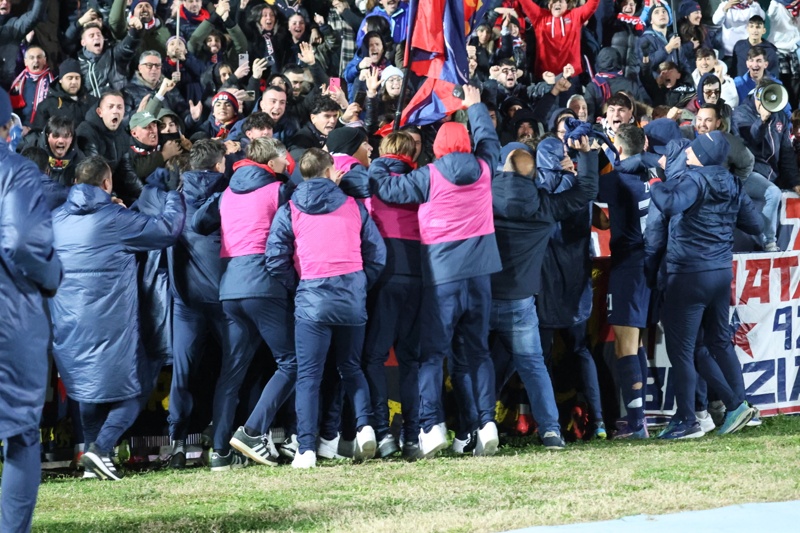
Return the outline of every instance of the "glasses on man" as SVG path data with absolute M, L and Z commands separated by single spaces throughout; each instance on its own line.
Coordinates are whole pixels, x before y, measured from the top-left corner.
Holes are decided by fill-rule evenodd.
M 721 90 L 719 89 L 707 90 L 704 89 L 703 91 L 705 96 L 712 96 L 717 95 L 718 97 L 721 93 Z
M 146 68 L 147 69 L 156 69 L 156 68 L 160 69 L 162 65 L 159 63 L 143 63 L 139 65 L 142 66 Z

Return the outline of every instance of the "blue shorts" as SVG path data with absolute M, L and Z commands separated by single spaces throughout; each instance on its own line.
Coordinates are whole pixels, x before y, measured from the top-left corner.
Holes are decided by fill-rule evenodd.
M 607 322 L 612 325 L 644 328 L 648 326 L 648 310 L 650 305 L 651 291 L 647 285 L 642 265 L 612 267 L 610 272 L 607 298 Z

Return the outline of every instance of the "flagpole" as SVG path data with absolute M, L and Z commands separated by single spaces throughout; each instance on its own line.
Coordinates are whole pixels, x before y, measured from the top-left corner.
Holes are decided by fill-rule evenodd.
M 401 86 L 401 91 L 399 97 L 393 125 L 392 132 L 398 131 L 400 124 L 402 110 L 405 104 L 405 98 L 410 75 L 410 66 L 412 62 L 411 52 L 412 48 L 412 39 L 420 2 L 416 1 L 414 7 L 413 18 L 410 22 L 407 37 L 404 61 L 404 74 Z
M 181 0 L 177 0 L 178 8 L 177 16 L 176 21 L 176 38 L 180 41 L 180 28 L 181 10 L 182 4 Z M 179 72 L 180 68 L 180 58 L 176 62 L 176 72 Z

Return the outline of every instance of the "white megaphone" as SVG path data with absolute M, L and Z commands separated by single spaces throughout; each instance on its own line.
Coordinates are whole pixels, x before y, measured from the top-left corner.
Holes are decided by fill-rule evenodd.
M 762 106 L 768 111 L 772 113 L 776 113 L 781 111 L 788 105 L 788 91 L 780 84 L 774 82 L 759 89 L 756 93 L 756 98 L 760 101 Z

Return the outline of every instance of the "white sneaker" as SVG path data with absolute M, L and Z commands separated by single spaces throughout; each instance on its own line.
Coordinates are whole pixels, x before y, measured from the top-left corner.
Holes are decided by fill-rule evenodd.
M 376 437 L 372 426 L 366 425 L 357 433 L 355 441 L 355 450 L 353 454 L 353 459 L 356 461 L 364 461 L 373 458 L 375 455 L 377 444 Z
M 419 440 L 419 444 L 420 450 L 424 458 L 431 458 L 432 457 L 441 450 L 447 447 L 446 427 L 443 422 L 432 427 L 430 431 L 426 433 L 424 429 L 420 429 Z
M 315 452 L 311 450 L 308 450 L 302 453 L 296 453 L 292 462 L 292 467 L 298 469 L 308 469 L 316 467 L 316 456 Z
M 700 425 L 700 427 L 704 433 L 709 433 L 713 431 L 716 427 L 716 426 L 711 416 L 706 409 L 703 411 L 695 412 L 696 418 Z
M 767 252 L 779 252 L 781 251 L 779 247 L 776 243 L 775 241 L 769 243 L 764 246 L 764 251 Z
M 322 458 L 329 459 L 345 459 L 353 457 L 355 442 L 341 439 L 341 434 L 338 434 L 334 439 L 328 440 L 320 437 L 317 451 L 317 455 Z
M 473 453 L 474 456 L 490 456 L 496 453 L 499 443 L 499 439 L 496 424 L 493 422 L 488 422 L 482 428 L 478 430 L 477 444 Z

